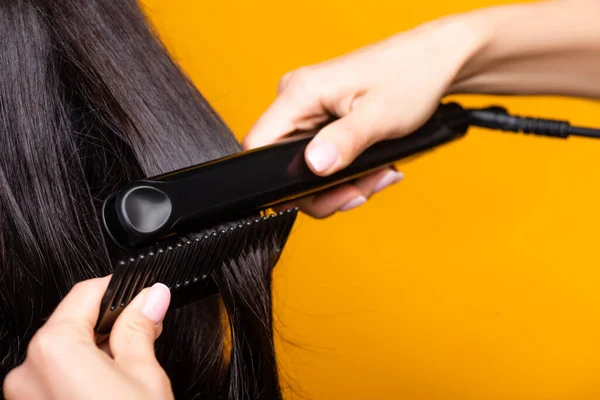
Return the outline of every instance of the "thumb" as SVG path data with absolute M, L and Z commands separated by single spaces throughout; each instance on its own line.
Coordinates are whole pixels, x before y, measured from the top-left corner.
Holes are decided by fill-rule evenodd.
M 169 305 L 171 296 L 169 288 L 161 283 L 157 284 L 140 292 L 134 299 L 123 311 L 116 320 L 110 335 L 109 341 L 110 349 L 114 359 L 117 363 L 130 369 L 132 365 L 149 364 L 157 363 L 154 348 L 154 342 L 160 334 L 163 320 Z
M 373 144 L 390 136 L 394 132 L 394 122 L 385 112 L 385 102 L 366 95 L 354 101 L 352 109 L 347 115 L 325 126 L 308 145 L 306 151 L 306 160 L 313 173 L 320 175 L 329 175 L 346 167 L 359 155 Z

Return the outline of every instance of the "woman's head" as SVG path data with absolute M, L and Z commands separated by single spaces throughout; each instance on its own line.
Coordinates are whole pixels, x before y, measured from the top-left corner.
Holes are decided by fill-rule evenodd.
M 3 73 L 0 83 L 0 193 L 0 297 L 0 350 L 2 376 L 23 359 L 28 340 L 74 283 L 88 278 L 110 274 L 114 253 L 99 224 L 98 211 L 104 198 L 120 184 L 237 152 L 240 148 L 234 136 L 172 60 L 152 32 L 135 0 L 7 0 L 0 5 L 0 61 Z M 222 295 L 183 307 L 167 316 L 157 350 L 159 359 L 171 378 L 177 398 L 279 398 L 279 390 L 272 338 L 270 284 L 273 244 L 265 243 L 255 251 L 246 253 L 213 274 Z M 225 350 L 230 328 L 232 341 Z

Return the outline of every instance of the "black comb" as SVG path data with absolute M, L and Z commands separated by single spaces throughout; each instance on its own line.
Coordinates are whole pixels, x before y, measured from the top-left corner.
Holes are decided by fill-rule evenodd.
M 219 293 L 210 275 L 214 268 L 219 268 L 225 263 L 253 250 L 263 242 L 275 244 L 276 248 L 272 265 L 276 264 L 286 242 L 299 211 L 295 208 L 286 211 L 270 214 L 220 229 L 188 235 L 175 241 L 171 244 L 147 250 L 134 257 L 120 261 L 115 265 L 114 272 L 101 304 L 100 313 L 95 330 L 100 334 L 108 334 L 118 316 L 140 291 L 158 282 L 167 285 L 171 291 L 171 299 L 170 310 L 189 303 Z

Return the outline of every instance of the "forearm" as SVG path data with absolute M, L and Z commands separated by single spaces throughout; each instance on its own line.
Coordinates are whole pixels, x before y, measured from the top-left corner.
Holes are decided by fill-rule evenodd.
M 545 2 L 493 7 L 455 16 L 464 24 L 468 24 L 471 32 L 477 32 L 481 39 L 478 48 L 469 54 L 447 93 L 531 94 L 562 95 L 566 96 L 600 98 L 600 0 L 555 0 Z

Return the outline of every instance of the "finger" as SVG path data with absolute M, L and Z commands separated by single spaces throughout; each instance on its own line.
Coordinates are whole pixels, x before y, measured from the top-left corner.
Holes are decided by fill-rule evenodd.
M 339 211 L 348 211 L 366 203 L 371 196 L 389 186 L 402 180 L 404 175 L 392 168 L 386 168 L 370 174 L 362 178 L 351 184 L 342 185 L 323 193 L 296 201 L 295 205 L 305 213 L 316 218 L 326 218 Z
M 156 359 L 154 348 L 154 342 L 160 333 L 162 321 L 167 311 L 170 301 L 170 292 L 167 286 L 158 283 L 150 288 L 145 289 L 124 309 L 115 322 L 109 340 L 110 350 L 116 362 L 129 368 L 134 364 L 155 363 Z
M 313 74 L 300 71 L 286 77 L 286 81 L 280 94 L 273 103 L 256 122 L 242 142 L 244 149 L 251 149 L 270 144 L 287 135 L 297 130 L 309 130 L 326 121 L 331 116 L 323 106 L 319 92 L 320 88 L 315 78 L 310 78 Z
M 60 329 L 71 329 L 72 332 L 63 331 L 65 335 L 80 333 L 82 338 L 89 339 L 93 344 L 95 341 L 93 329 L 96 323 L 98 316 L 102 298 L 110 280 L 110 276 L 92 279 L 76 283 L 65 298 L 61 301 L 44 326 L 41 330 L 51 329 L 54 325 L 60 325 Z
M 66 398 L 67 394 L 72 398 L 82 398 L 83 392 L 88 393 L 95 391 L 94 385 L 98 382 L 87 382 L 89 371 L 100 371 L 105 368 L 108 357 L 97 357 L 101 354 L 96 346 L 93 328 L 98 316 L 102 296 L 108 285 L 111 277 L 105 277 L 83 281 L 75 285 L 57 307 L 46 323 L 36 333 L 28 343 L 26 365 L 33 369 L 36 381 L 42 387 L 46 398 Z M 62 382 L 58 386 L 55 382 Z M 83 386 L 80 382 L 86 382 Z
M 352 184 L 344 184 L 323 193 L 301 200 L 299 207 L 302 211 L 311 216 L 319 219 L 328 217 L 339 211 L 355 208 L 366 203 L 368 199 Z
M 371 196 L 403 180 L 404 178 L 404 174 L 396 170 L 395 166 L 391 166 L 391 167 L 383 170 L 379 173 L 368 176 L 361 179 L 357 184 L 359 186 L 370 192 Z
M 356 208 L 365 204 L 371 196 L 375 185 L 387 173 L 387 169 L 381 170 L 370 174 L 354 182 L 315 196 L 312 203 L 306 208 L 308 212 L 320 218 L 324 216 L 329 216 L 338 211 L 345 212 Z
M 22 365 L 8 372 L 4 380 L 2 389 L 5 400 L 42 400 L 48 397 L 40 385 L 39 380 L 26 365 Z
M 349 165 L 357 156 L 373 144 L 390 136 L 402 134 L 398 128 L 398 124 L 393 122 L 394 118 L 389 116 L 386 110 L 386 101 L 374 94 L 370 93 L 360 98 L 358 103 L 349 114 L 325 126 L 308 145 L 306 151 L 306 161 L 313 172 L 319 175 L 326 176 L 338 171 Z

